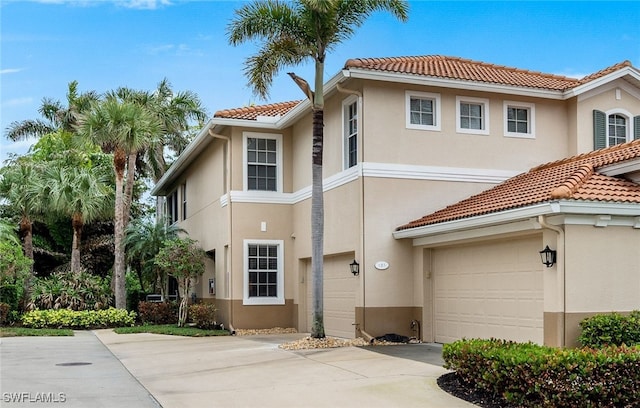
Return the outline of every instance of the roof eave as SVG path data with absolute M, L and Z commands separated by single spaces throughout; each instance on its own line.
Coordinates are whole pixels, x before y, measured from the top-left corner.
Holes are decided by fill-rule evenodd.
M 485 82 L 443 78 L 405 74 L 392 72 L 380 72 L 355 68 L 349 68 L 348 73 L 349 77 L 370 80 L 385 81 L 425 86 L 444 87 L 474 91 L 490 92 L 522 96 L 534 97 L 558 100 L 565 99 L 563 91 L 535 88 L 512 86 Z
M 586 83 L 570 89 L 565 92 L 565 100 L 579 95 L 601 86 L 617 79 L 629 76 L 639 82 L 640 82 L 640 71 L 631 66 L 625 66 L 625 67 L 593 80 Z

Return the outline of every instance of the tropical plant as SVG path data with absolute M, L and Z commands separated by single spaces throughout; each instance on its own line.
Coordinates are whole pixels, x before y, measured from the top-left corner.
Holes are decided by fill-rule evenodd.
M 135 172 L 135 155 L 141 150 L 148 146 L 153 136 L 159 133 L 161 124 L 149 110 L 133 102 L 121 101 L 112 94 L 99 104 L 95 104 L 90 112 L 80 118 L 80 132 L 108 151 L 113 152 L 113 166 L 115 177 L 115 210 L 114 245 L 115 256 L 113 272 L 114 278 L 114 290 L 116 302 L 116 308 L 126 308 L 124 239 L 125 223 L 129 216 L 128 211 L 131 199 L 124 187 L 124 178 L 125 170 L 129 167 L 128 174 L 133 179 Z M 133 163 L 128 159 L 134 155 Z
M 180 292 L 181 299 L 178 316 L 178 326 L 182 326 L 186 323 L 188 315 L 188 303 L 189 295 L 198 278 L 205 272 L 205 252 L 195 241 L 189 238 L 179 238 L 166 241 L 155 258 L 155 264 L 161 268 L 167 273 L 177 279 Z
M 111 292 L 107 281 L 83 270 L 77 273 L 65 272 L 55 273 L 48 277 L 37 279 L 33 287 L 30 301 L 27 308 L 30 310 L 41 309 L 60 309 L 83 310 L 94 310 L 107 308 L 111 302 Z
M 316 65 L 313 92 L 307 82 L 293 73 L 289 74 L 311 102 L 313 114 L 312 167 L 312 207 L 311 211 L 313 314 L 311 336 L 315 338 L 325 338 L 323 319 L 323 260 L 324 212 L 322 182 L 323 149 L 324 75 L 324 66 L 327 53 L 352 36 L 374 11 L 388 11 L 403 22 L 408 18 L 408 3 L 402 0 L 299 0 L 291 3 L 275 0 L 258 0 L 239 8 L 228 28 L 228 37 L 231 44 L 236 45 L 252 40 L 259 40 L 263 44 L 256 54 L 247 59 L 245 73 L 253 90 L 264 99 L 275 75 L 287 66 L 292 66 L 311 60 Z
M 79 115 L 90 108 L 91 104 L 100 99 L 99 95 L 93 91 L 78 94 L 78 81 L 73 81 L 68 84 L 67 99 L 67 105 L 66 107 L 59 101 L 48 98 L 43 98 L 42 103 L 38 110 L 44 119 L 27 120 L 12 122 L 6 130 L 6 137 L 14 141 L 25 140 L 31 137 L 39 138 L 47 134 L 62 130 L 73 133 L 78 122 Z
M 20 241 L 17 236 L 15 226 L 8 220 L 0 219 L 0 242 L 9 242 L 20 246 Z

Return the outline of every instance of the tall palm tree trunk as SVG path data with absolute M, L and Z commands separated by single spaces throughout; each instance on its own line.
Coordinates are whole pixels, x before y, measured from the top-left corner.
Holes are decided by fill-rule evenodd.
M 312 281 L 313 303 L 313 319 L 311 331 L 311 337 L 316 338 L 325 338 L 323 318 L 323 249 L 324 223 L 323 186 L 323 109 L 314 109 L 313 114 L 312 167 L 312 206 L 311 210 L 312 248 Z
M 127 170 L 126 183 L 124 191 L 123 208 L 123 228 L 127 229 L 126 228 L 129 222 L 130 218 L 130 213 L 133 196 L 133 189 L 135 181 L 135 175 L 137 152 L 130 152 L 128 156 Z
M 32 221 L 27 217 L 23 216 L 20 221 L 19 228 L 20 232 L 20 236 L 23 241 L 23 249 L 25 256 L 33 261 L 34 257 L 33 250 Z M 30 268 L 31 275 L 34 273 L 33 263 Z
M 115 307 L 119 309 L 126 309 L 126 298 L 124 269 L 125 265 L 124 248 L 123 242 L 124 238 L 124 179 L 124 175 L 126 155 L 123 149 L 116 149 L 114 156 L 115 183 L 116 185 L 115 204 L 114 249 L 115 255 L 113 271 L 114 282 Z
M 82 231 L 84 224 L 82 214 L 76 213 L 72 216 L 73 238 L 72 242 L 71 265 L 71 272 L 75 274 L 80 273 L 81 269 L 80 244 Z

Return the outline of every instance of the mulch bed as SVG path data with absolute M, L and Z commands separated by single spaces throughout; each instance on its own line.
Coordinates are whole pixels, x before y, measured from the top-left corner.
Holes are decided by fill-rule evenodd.
M 475 388 L 472 384 L 464 382 L 454 371 L 443 375 L 437 379 L 437 383 L 441 389 L 454 396 L 481 407 L 488 408 L 514 408 L 514 406 L 507 403 L 501 396 L 481 390 Z

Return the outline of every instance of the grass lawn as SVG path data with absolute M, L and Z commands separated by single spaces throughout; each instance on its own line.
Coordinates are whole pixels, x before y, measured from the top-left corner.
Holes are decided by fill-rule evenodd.
M 52 329 L 46 328 L 40 329 L 20 327 L 0 327 L 0 337 L 8 337 L 31 336 L 73 336 L 73 330 L 69 329 Z
M 169 324 L 167 325 L 147 325 L 128 327 L 122 327 L 113 329 L 115 333 L 120 334 L 147 333 L 171 335 L 195 337 L 216 336 L 226 336 L 231 334 L 226 330 L 208 330 L 191 327 L 179 327 L 173 324 Z

